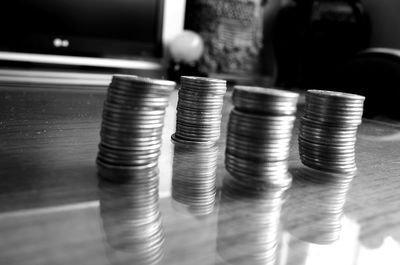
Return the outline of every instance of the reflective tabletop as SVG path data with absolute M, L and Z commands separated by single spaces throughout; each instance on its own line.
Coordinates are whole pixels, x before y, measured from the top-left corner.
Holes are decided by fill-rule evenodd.
M 145 201 L 150 192 L 143 192 L 138 185 L 117 185 L 104 181 L 97 176 L 96 157 L 99 148 L 103 103 L 106 96 L 106 87 L 92 88 L 75 88 L 24 86 L 1 86 L 0 92 L 0 264 L 97 264 L 169 264 L 173 265 L 242 264 L 400 264 L 400 128 L 398 124 L 364 119 L 358 130 L 356 148 L 357 175 L 348 185 L 309 182 L 300 178 L 306 170 L 300 161 L 298 147 L 299 119 L 296 119 L 290 149 L 289 166 L 293 181 L 288 190 L 266 189 L 260 194 L 245 192 L 230 182 L 224 161 L 228 118 L 232 108 L 231 91 L 225 95 L 220 138 L 215 146 L 197 149 L 184 148 L 170 141 L 175 130 L 178 93 L 174 90 L 167 109 L 162 139 L 161 155 L 158 162 L 159 174 L 158 194 Z M 301 117 L 302 99 L 297 116 Z M 195 182 L 199 177 L 208 181 Z

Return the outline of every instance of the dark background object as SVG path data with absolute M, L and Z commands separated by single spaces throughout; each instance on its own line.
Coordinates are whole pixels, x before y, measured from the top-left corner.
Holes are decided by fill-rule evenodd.
M 384 116 L 400 120 L 400 110 L 399 106 L 400 96 L 400 50 L 394 49 L 388 49 L 379 48 L 375 49 L 369 49 L 360 53 L 350 60 L 338 73 L 337 77 L 333 83 L 339 90 L 360 94 L 366 96 L 364 111 L 364 116 L 371 118 L 375 116 Z
M 277 85 L 285 87 L 299 87 L 307 89 L 314 88 L 332 88 L 332 80 L 335 76 L 337 71 L 354 55 L 368 46 L 370 32 L 368 19 L 360 0 L 309 0 L 305 1 L 293 0 L 286 1 L 286 5 L 282 8 L 278 17 L 275 38 L 275 45 L 278 68 Z
M 287 1 L 282 1 L 282 6 L 277 16 L 273 38 L 275 54 L 277 66 L 277 85 L 288 88 L 289 87 L 298 87 L 300 80 L 300 74 L 302 58 L 301 59 L 302 54 L 306 47 L 305 46 L 306 34 L 309 24 L 312 0 L 289 0 Z

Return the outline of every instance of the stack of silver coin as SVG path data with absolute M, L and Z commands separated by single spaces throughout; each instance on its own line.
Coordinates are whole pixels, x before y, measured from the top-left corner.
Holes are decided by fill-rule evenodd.
M 343 215 L 343 210 L 346 200 L 347 193 L 351 184 L 347 181 L 339 182 L 344 177 L 339 173 L 335 173 L 325 172 L 307 167 L 302 167 L 293 171 L 294 180 L 291 188 L 289 191 L 290 196 L 283 207 L 283 214 L 282 218 L 285 229 L 298 238 L 305 241 L 317 244 L 330 244 L 339 239 L 342 227 L 341 223 Z
M 353 94 L 329 91 L 317 90 L 308 90 L 306 94 L 306 102 L 304 114 L 301 120 L 299 138 L 299 147 L 300 157 L 303 164 L 309 167 L 327 172 L 340 173 L 344 174 L 350 181 L 356 172 L 355 151 L 355 146 L 357 135 L 357 130 L 362 121 L 363 105 L 365 97 Z
M 144 179 L 131 179 L 129 183 L 115 183 L 100 179 L 99 187 L 100 207 L 100 211 L 106 242 L 108 256 L 112 264 L 126 264 L 126 262 L 133 264 L 154 265 L 159 263 L 164 254 L 164 233 L 161 221 L 161 216 L 159 208 L 158 185 L 158 177 L 154 177 L 150 180 Z
M 223 98 L 227 89 L 225 80 L 215 79 L 202 77 L 182 76 L 181 79 L 181 86 L 179 93 L 177 108 L 177 119 L 175 136 L 177 140 L 182 140 L 194 142 L 215 142 L 220 138 L 221 113 L 223 102 Z
M 99 150 L 97 158 L 98 172 L 100 176 L 115 181 L 123 180 L 135 176 L 138 167 L 142 175 L 147 174 L 153 176 L 157 166 L 157 161 L 160 154 L 161 140 L 162 131 L 164 123 L 165 109 L 168 104 L 169 97 L 175 86 L 175 82 L 163 80 L 157 80 L 143 77 L 124 75 L 114 75 L 108 89 L 108 92 L 103 111 L 101 131 L 101 141 L 99 145 Z M 147 169 L 143 171 L 143 167 Z
M 173 175 L 172 176 L 172 198 L 177 202 L 186 206 L 186 210 L 193 214 L 198 216 L 212 213 L 214 209 L 216 193 L 216 176 L 218 152 L 218 146 L 215 144 L 202 144 L 195 145 L 186 143 L 182 141 L 174 141 Z
M 234 106 L 229 118 L 225 159 L 225 165 L 228 172 L 238 181 L 258 187 L 266 186 L 285 187 L 290 186 L 291 181 L 291 177 L 288 171 L 287 159 L 289 155 L 290 144 L 297 106 L 298 94 L 282 90 L 266 88 L 246 86 L 235 86 L 232 97 Z
M 221 258 L 229 264 L 244 265 L 244 264 L 263 265 L 275 264 L 277 248 L 280 230 L 279 229 L 281 208 L 285 189 L 278 189 L 274 188 L 261 190 L 249 189 L 245 187 L 234 179 L 229 177 L 224 179 L 218 216 L 217 252 Z

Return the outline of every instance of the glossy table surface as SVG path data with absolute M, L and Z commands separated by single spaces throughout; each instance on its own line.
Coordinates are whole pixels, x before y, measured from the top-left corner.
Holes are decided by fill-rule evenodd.
M 336 192 L 345 195 L 339 215 L 329 215 L 330 204 L 325 195 L 338 188 L 325 185 L 309 185 L 293 184 L 282 199 L 282 208 L 270 213 L 267 208 L 259 207 L 257 219 L 248 210 L 257 207 L 257 201 L 232 200 L 228 202 L 224 200 L 222 179 L 228 174 L 224 168 L 224 155 L 226 126 L 231 108 L 231 93 L 227 93 L 223 111 L 221 139 L 218 143 L 218 166 L 216 178 L 217 193 L 215 206 L 208 212 L 195 212 L 193 207 L 177 202 L 171 195 L 171 181 L 177 166 L 190 168 L 190 164 L 174 160 L 174 146 L 169 137 L 175 130 L 177 93 L 173 92 L 166 115 L 159 167 L 160 171 L 159 206 L 161 217 L 161 224 L 165 237 L 161 248 L 164 255 L 158 264 L 184 265 L 231 264 L 269 264 L 261 260 L 257 263 L 249 257 L 254 251 L 254 241 L 261 235 L 267 237 L 275 231 L 261 225 L 263 218 L 277 217 L 276 227 L 278 242 L 272 254 L 278 264 L 400 264 L 400 126 L 366 119 L 359 128 L 356 148 L 358 173 L 350 185 Z M 100 139 L 99 135 L 103 102 L 106 94 L 106 88 L 72 88 L 27 86 L 23 87 L 2 85 L 0 92 L 0 264 L 97 264 L 140 264 L 135 259 L 136 251 L 120 250 L 109 239 L 119 240 L 113 233 L 122 225 L 120 220 L 129 209 L 115 207 L 115 211 L 105 212 L 102 206 L 118 201 L 104 195 L 97 177 L 95 160 Z M 299 159 L 297 143 L 298 125 L 293 132 L 289 164 L 292 169 L 302 167 Z M 335 240 L 318 240 L 331 232 L 336 233 Z M 259 251 L 267 253 L 271 247 L 261 245 Z M 318 218 L 318 212 L 325 212 L 324 219 Z M 337 227 L 335 232 L 330 231 L 330 227 Z M 335 202 L 335 195 L 329 198 Z

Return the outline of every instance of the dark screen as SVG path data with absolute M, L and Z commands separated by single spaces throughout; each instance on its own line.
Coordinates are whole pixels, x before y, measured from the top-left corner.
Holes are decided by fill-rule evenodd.
M 139 49 L 147 49 L 160 44 L 160 10 L 160 0 L 8 0 L 2 2 L 0 8 L 0 45 L 10 50 L 38 50 L 43 49 L 51 52 L 53 50 L 52 43 L 55 38 L 68 39 L 70 43 L 69 48 L 65 47 L 60 53 L 76 52 L 109 53 L 119 53 L 117 47 L 122 48 L 122 53 L 144 53 Z M 135 45 L 137 50 L 131 50 Z

